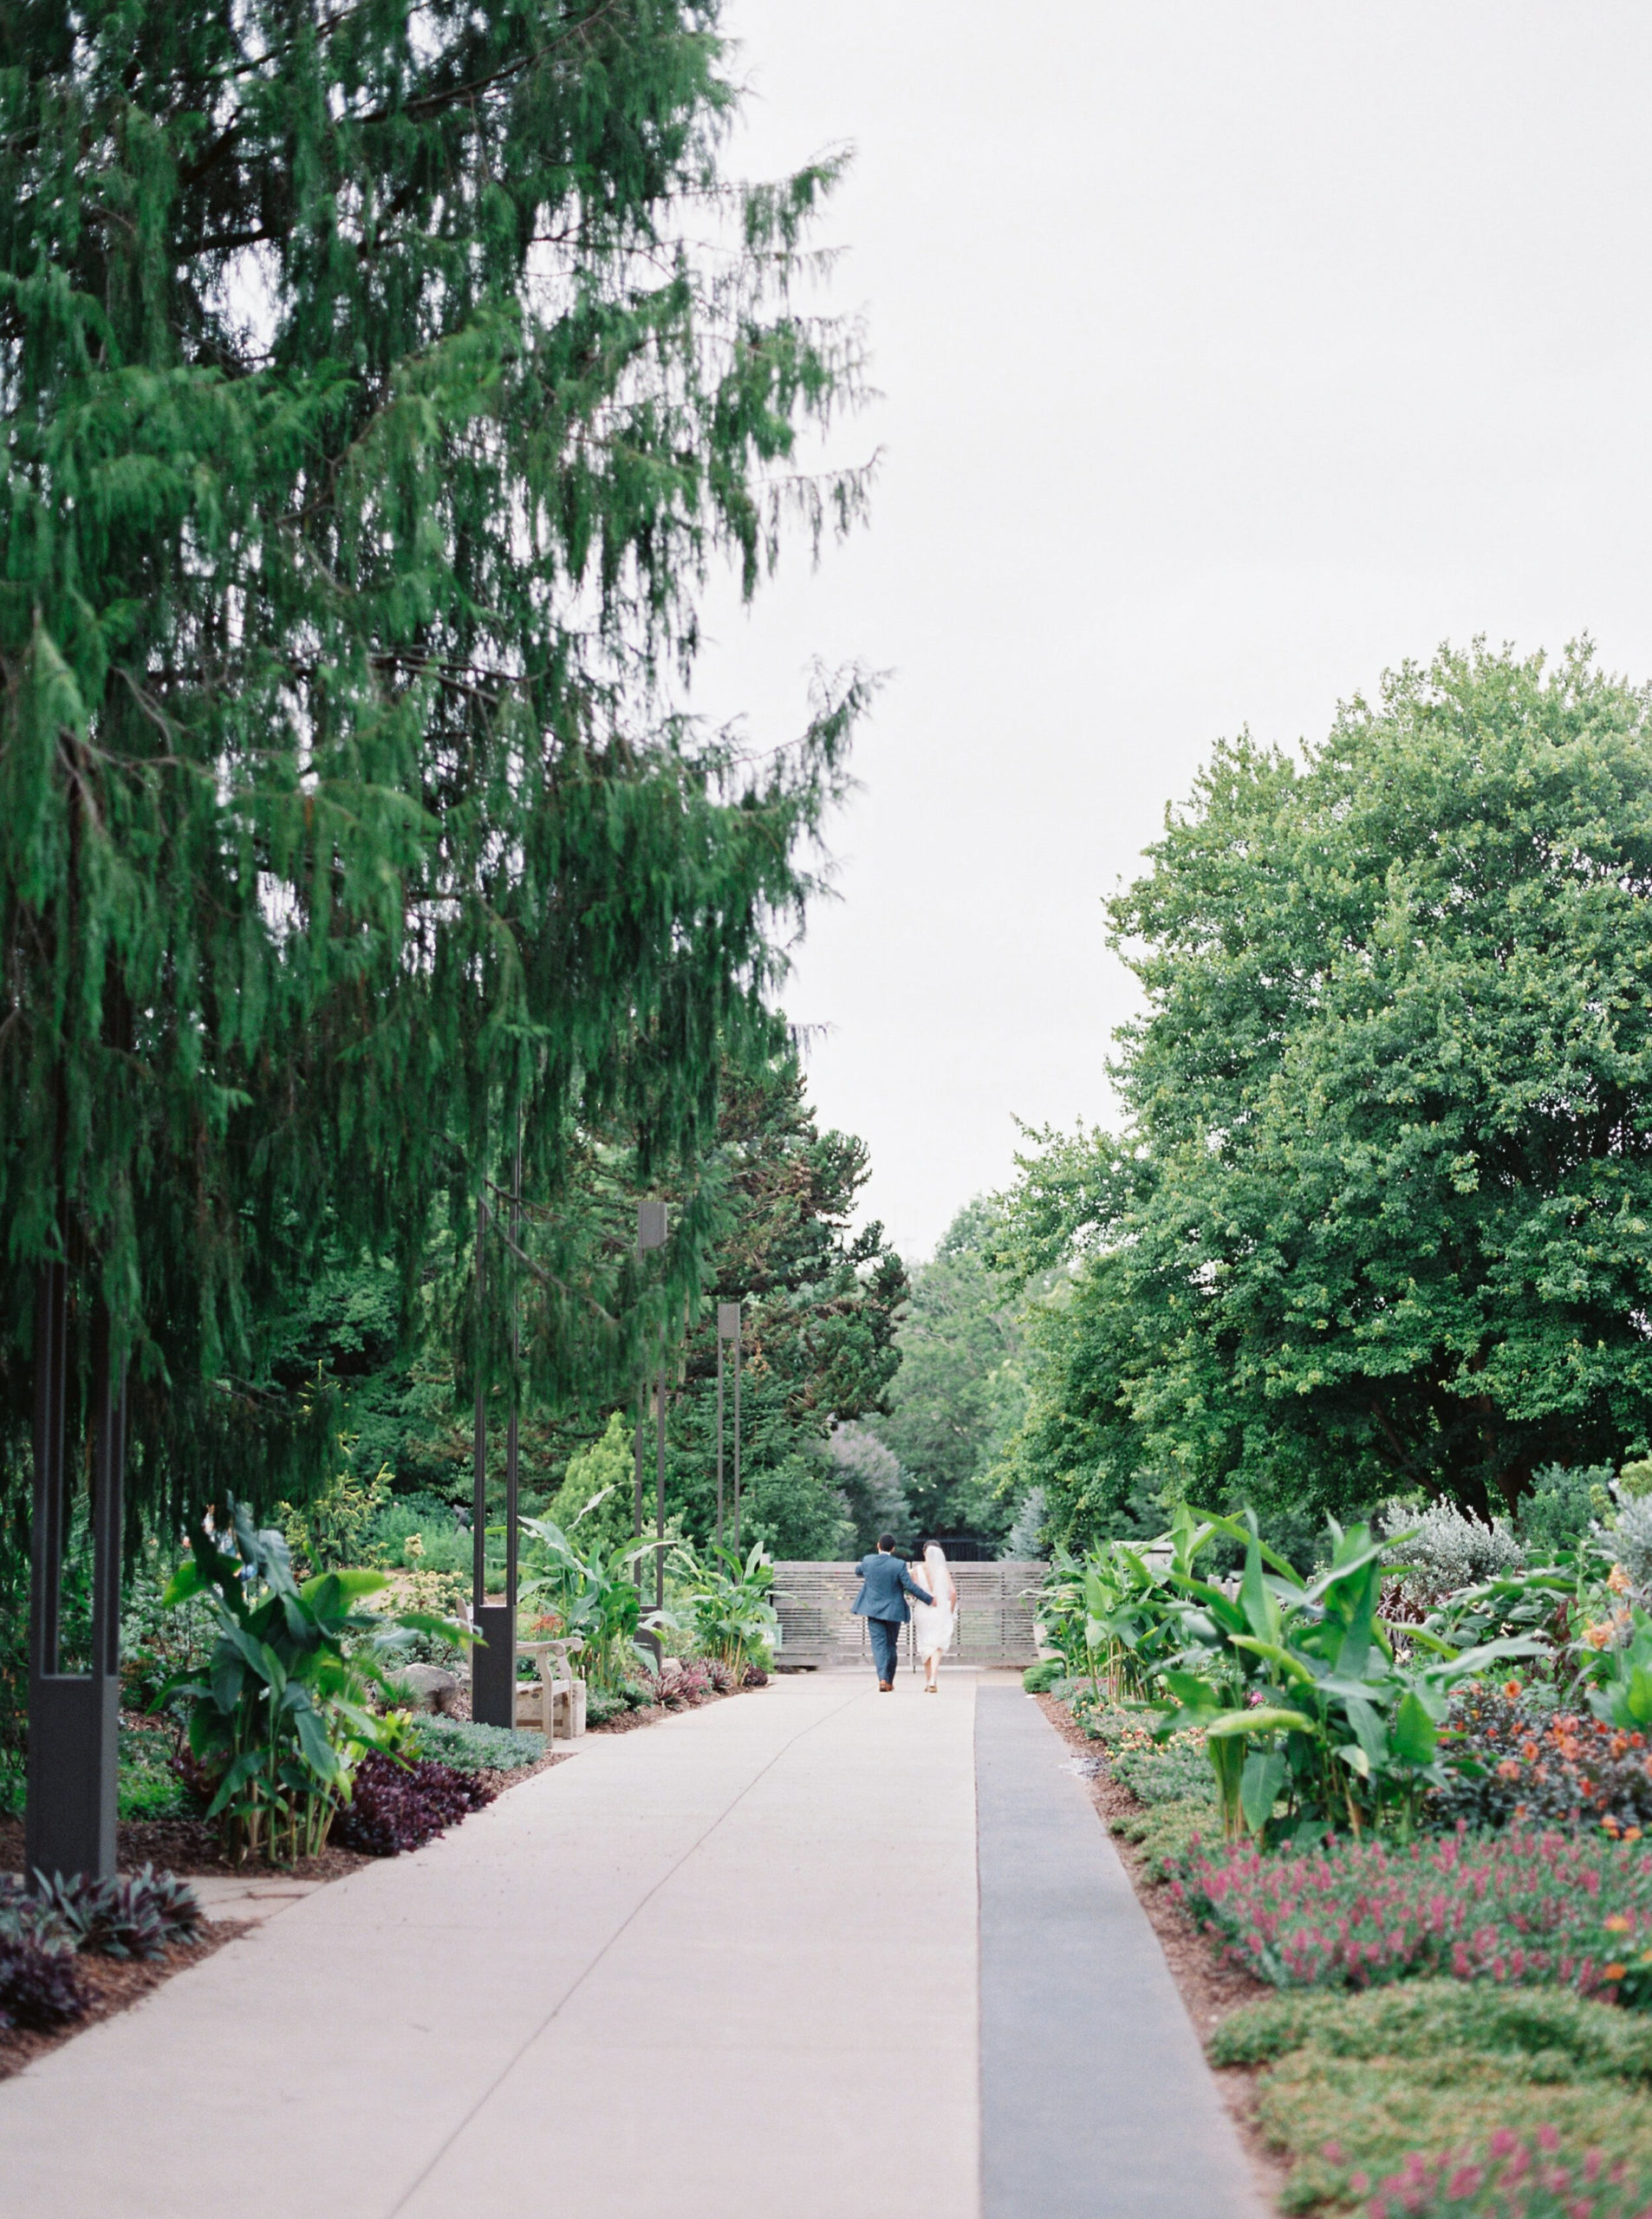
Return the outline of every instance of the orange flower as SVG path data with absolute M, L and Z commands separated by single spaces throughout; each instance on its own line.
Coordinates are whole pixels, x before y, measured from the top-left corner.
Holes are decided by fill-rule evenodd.
M 1512 1678 L 1504 1683 L 1503 1691 L 1506 1697 L 1512 1699 L 1518 1696 L 1521 1691 L 1521 1682 L 1517 1679 Z
M 1625 1595 L 1630 1592 L 1631 1584 L 1626 1572 L 1621 1565 L 1614 1565 L 1606 1583 L 1611 1591 L 1619 1595 Z
M 1499 1762 L 1495 1768 L 1498 1777 L 1512 1781 L 1519 1778 L 1521 1767 L 1515 1760 L 1506 1758 Z
M 1626 1844 L 1637 1841 L 1642 1838 L 1642 1830 L 1637 1826 L 1624 1829 L 1622 1838 Z
M 1627 1933 L 1632 1930 L 1632 1921 L 1623 1913 L 1615 1913 L 1607 1916 L 1603 1922 L 1603 1930 L 1611 1933 Z
M 1585 1626 L 1583 1631 L 1582 1639 L 1587 1645 L 1597 1650 L 1603 1650 L 1610 1643 L 1614 1629 L 1610 1622 L 1600 1622 Z
M 1627 1968 L 1621 1962 L 1611 1962 L 1603 1968 L 1603 1976 L 1606 1981 L 1621 1981 L 1625 1975 Z

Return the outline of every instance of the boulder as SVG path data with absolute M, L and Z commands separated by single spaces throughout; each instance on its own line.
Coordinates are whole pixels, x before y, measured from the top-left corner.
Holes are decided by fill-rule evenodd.
M 456 1710 L 460 1682 L 453 1673 L 440 1667 L 425 1663 L 413 1663 L 402 1667 L 393 1675 L 393 1684 L 413 1707 L 449 1715 Z

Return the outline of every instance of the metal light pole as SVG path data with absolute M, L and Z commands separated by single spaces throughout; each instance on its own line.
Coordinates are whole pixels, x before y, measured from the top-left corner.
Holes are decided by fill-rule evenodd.
M 717 1487 L 716 1535 L 718 1545 L 723 1545 L 725 1519 L 724 1449 L 725 1430 L 725 1343 L 733 1342 L 736 1368 L 735 1441 L 736 1501 L 738 1506 L 738 1438 L 739 1427 L 738 1390 L 741 1310 L 740 1302 L 719 1303 L 717 1306 Z M 738 1514 L 735 1532 L 738 1542 Z
M 733 1344 L 734 1363 L 732 1498 L 732 1537 L 734 1548 L 738 1554 L 740 1545 L 741 1459 L 741 1383 L 742 1338 L 740 1331 L 739 1305 L 737 1304 Z
M 474 1721 L 508 1728 L 515 1726 L 515 1611 L 508 1572 L 506 1598 L 492 1604 L 486 1598 L 485 1541 L 487 1504 L 486 1465 L 487 1437 L 486 1385 L 484 1346 L 485 1326 L 485 1244 L 489 1216 L 485 1195 L 478 1197 L 475 1276 L 476 1312 L 476 1381 L 473 1425 L 472 1545 L 472 1623 L 478 1643 L 471 1652 L 472 1712 Z
M 29 1666 L 29 1728 L 25 1831 L 26 1871 L 109 1877 L 116 1871 L 116 1800 L 119 1711 L 119 1612 L 126 1414 L 125 1371 L 114 1364 L 110 1319 L 100 1302 L 93 1318 L 93 1522 L 94 1557 L 90 1671 L 69 1675 L 60 1670 L 62 1548 L 68 1521 L 69 1471 L 65 1437 L 68 1349 L 68 1269 L 62 1262 L 41 1266 L 37 1305 Z
M 654 1608 L 663 1611 L 663 1545 L 665 1528 L 667 1382 L 665 1340 L 663 1327 L 661 1331 L 656 1403 L 657 1445 L 656 1483 L 656 1545 L 654 1552 L 655 1584 Z
M 633 1539 L 640 1544 L 641 1539 L 645 1434 L 648 1414 L 649 1384 L 646 1375 L 640 1385 L 634 1451 Z M 662 1199 L 648 1198 L 639 1201 L 637 1218 L 637 1249 L 639 1257 L 665 1246 L 667 1234 L 667 1205 Z M 658 1405 L 657 1541 L 664 1538 L 664 1383 L 663 1351 L 655 1389 Z M 656 1546 L 656 1607 L 663 1607 L 663 1552 Z M 643 1559 L 640 1551 L 634 1560 L 636 1582 L 640 1592 L 643 1584 Z M 652 1643 L 658 1663 L 660 1647 L 657 1639 L 645 1635 L 639 1637 Z

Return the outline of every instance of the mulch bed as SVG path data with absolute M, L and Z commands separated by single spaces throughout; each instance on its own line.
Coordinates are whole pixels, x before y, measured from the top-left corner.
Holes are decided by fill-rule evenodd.
M 117 1829 L 117 1863 L 122 1873 L 148 1864 L 187 1877 L 226 1877 L 257 1869 L 234 1864 L 224 1855 L 217 1825 L 194 1817 L 120 1821 Z M 289 1867 L 272 1868 L 295 1877 L 314 1880 L 336 1879 L 374 1860 L 330 1845 L 317 1858 L 300 1860 Z M 24 1830 L 21 1819 L 0 1819 L 0 1871 L 20 1873 L 24 1871 Z M 491 1775 L 496 1779 L 522 1775 Z
M 588 1733 L 608 1734 L 628 1733 L 655 1723 L 665 1718 L 743 1695 L 761 1692 L 760 1689 L 741 1687 L 724 1694 L 714 1690 L 694 1698 L 683 1700 L 675 1704 L 652 1705 L 634 1710 L 625 1710 L 601 1726 L 588 1725 Z
M 1244 1971 L 1222 1964 L 1190 1916 L 1168 1897 L 1167 1888 L 1149 1877 L 1141 1850 L 1115 1835 L 1112 1840 L 1161 1948 L 1196 2034 L 1206 2045 L 1216 2026 L 1238 2006 L 1275 1994 L 1276 1990 Z M 1212 2067 L 1224 2101 L 1237 2126 L 1266 2208 L 1273 2209 L 1288 2170 L 1287 2162 L 1265 2142 L 1256 2121 L 1257 2068 Z M 1110 1775 L 1101 1745 L 1087 1738 L 1065 1707 L 1046 1695 L 1037 1698 L 1047 1718 L 1075 1753 L 1102 1762 L 1100 1770 L 1083 1782 L 1102 1823 L 1143 1810 L 1138 1799 Z
M 93 2000 L 86 2015 L 70 2025 L 48 2033 L 16 2028 L 0 2029 L 0 2080 L 12 2076 L 97 2022 L 126 2009 L 174 1975 L 205 1959 L 225 1943 L 249 1929 L 244 1923 L 219 1922 L 209 1923 L 201 1939 L 193 1944 L 171 1944 L 161 1957 L 150 1961 L 125 1961 L 85 1953 L 76 1958 L 76 1971 Z

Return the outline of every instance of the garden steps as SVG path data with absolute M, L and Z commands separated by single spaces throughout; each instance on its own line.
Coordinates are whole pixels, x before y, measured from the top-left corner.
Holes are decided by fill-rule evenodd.
M 774 1565 L 774 1599 L 783 1633 L 776 1660 L 782 1668 L 870 1669 L 864 1622 L 851 1614 L 861 1583 L 855 1564 L 840 1561 L 779 1560 Z M 955 1563 L 950 1566 L 958 1591 L 959 1612 L 955 1661 L 990 1668 L 1031 1664 L 1037 1654 L 1034 1624 L 1036 1592 L 1049 1568 L 1041 1562 Z

